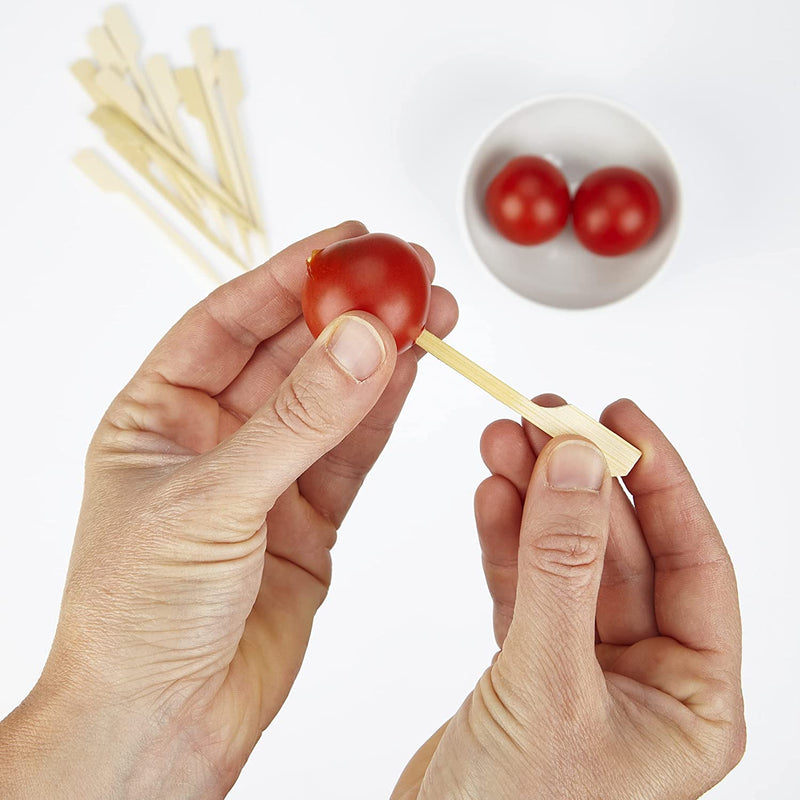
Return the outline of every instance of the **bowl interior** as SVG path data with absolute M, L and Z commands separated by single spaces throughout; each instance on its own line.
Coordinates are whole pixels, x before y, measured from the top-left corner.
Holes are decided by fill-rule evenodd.
M 468 168 L 464 185 L 464 219 L 469 237 L 480 259 L 498 279 L 516 292 L 541 303 L 562 308 L 587 308 L 611 303 L 637 290 L 657 272 L 670 252 L 678 233 L 680 197 L 678 176 L 668 152 L 655 133 L 630 112 L 603 100 L 580 97 L 553 97 L 533 101 L 513 111 L 492 128 L 478 146 Z M 587 174 L 605 166 L 622 165 L 641 171 L 652 181 L 661 201 L 661 220 L 657 232 L 645 246 L 623 257 L 600 257 L 587 250 L 576 240 L 571 221 L 557 237 L 539 246 L 520 246 L 505 239 L 491 226 L 484 209 L 484 195 L 493 177 L 511 158 L 525 153 L 546 157 L 562 170 L 573 194 Z

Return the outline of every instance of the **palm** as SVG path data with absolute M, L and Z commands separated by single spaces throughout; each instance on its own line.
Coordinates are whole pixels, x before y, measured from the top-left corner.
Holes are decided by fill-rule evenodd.
M 222 741 L 241 741 L 245 747 L 266 727 L 284 701 L 304 657 L 314 615 L 326 596 L 331 578 L 331 551 L 338 529 L 365 475 L 388 439 L 390 430 L 414 378 L 416 358 L 410 351 L 402 356 L 390 385 L 368 419 L 333 451 L 314 465 L 287 489 L 266 517 L 267 541 L 263 541 L 263 566 L 258 586 L 241 593 L 235 608 L 229 608 L 229 629 L 233 635 L 215 640 L 212 646 L 224 648 L 218 672 L 209 676 L 211 682 L 223 675 L 207 722 L 218 729 L 236 726 L 235 736 L 226 730 Z M 264 353 L 265 363 L 258 366 L 274 376 L 254 393 L 246 375 L 237 378 L 217 397 L 171 386 L 172 401 L 164 406 L 164 417 L 174 421 L 169 432 L 163 432 L 166 453 L 177 449 L 206 453 L 234 433 L 276 388 L 288 370 Z M 250 532 L 255 536 L 263 520 L 263 510 L 256 505 L 237 516 L 239 521 L 251 517 Z M 300 346 L 304 348 L 311 344 L 311 335 L 302 331 Z M 238 634 L 235 618 L 245 619 L 244 630 Z M 241 559 L 242 578 L 246 578 L 249 562 Z M 257 707 L 251 703 L 254 697 L 261 698 Z

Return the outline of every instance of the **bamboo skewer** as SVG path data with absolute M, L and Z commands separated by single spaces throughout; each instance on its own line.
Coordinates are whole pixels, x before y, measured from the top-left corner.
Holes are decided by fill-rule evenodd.
M 187 155 L 191 155 L 191 149 L 177 111 L 182 101 L 172 70 L 165 55 L 154 55 L 148 59 L 145 65 L 145 72 L 165 116 L 167 123 L 175 141 Z
M 79 82 L 95 103 L 99 106 L 107 105 L 110 101 L 105 94 L 96 84 L 95 79 L 98 71 L 94 63 L 87 59 L 80 59 L 71 65 L 70 70 L 73 75 Z
M 198 28 L 190 33 L 190 43 L 196 66 L 195 70 L 204 101 L 204 108 L 208 118 L 211 136 L 215 139 L 220 157 L 219 169 L 223 184 L 243 205 L 247 206 L 247 200 L 225 120 L 222 115 L 216 95 L 215 51 L 209 30 L 205 28 Z
M 171 205 L 189 222 L 199 230 L 204 237 L 221 250 L 230 258 L 241 264 L 241 260 L 228 244 L 221 240 L 209 229 L 200 215 L 191 207 L 174 194 L 155 177 L 150 168 L 152 162 L 158 159 L 152 159 L 149 153 L 138 146 L 138 142 L 126 138 L 124 134 L 111 127 L 104 127 L 107 142 L 123 157 L 138 174 L 142 177 Z
M 224 185 L 228 177 L 225 161 L 206 100 L 197 70 L 192 67 L 175 70 L 175 78 L 185 105 L 186 111 L 201 122 L 205 129 L 211 148 L 214 160 Z M 247 245 L 250 229 L 255 229 L 255 225 L 249 218 L 246 225 L 242 225 L 242 218 L 237 215 L 237 227 L 247 250 L 248 258 L 252 258 Z
M 112 40 L 108 31 L 104 26 L 98 26 L 90 30 L 87 36 L 87 40 L 91 50 L 101 67 L 112 68 L 121 75 L 124 75 L 126 69 L 124 60 L 117 47 Z
M 102 109 L 106 106 L 108 99 L 104 92 L 98 88 L 96 79 L 99 71 L 91 61 L 81 60 L 72 65 L 71 71 Z M 185 202 L 196 211 L 197 217 L 205 227 L 205 222 L 199 212 L 199 193 L 196 188 L 186 176 L 174 169 L 172 160 L 168 158 L 161 167 L 166 166 L 166 171 L 173 175 L 176 186 L 183 196 Z M 100 111 L 96 109 L 89 118 L 104 129 L 108 138 L 114 131 L 119 129 L 116 118 L 112 120 L 106 111 Z M 126 97 L 126 103 L 134 105 L 141 102 L 137 90 L 122 80 L 117 90 Z M 141 137 L 140 149 L 146 149 L 145 141 L 146 137 Z M 134 134 L 129 131 L 128 138 L 133 138 Z M 106 70 L 111 68 L 106 66 Z
M 145 71 L 164 112 L 176 142 L 187 155 L 192 156 L 191 148 L 178 112 L 183 102 L 171 66 L 164 55 L 155 55 L 148 59 L 145 65 Z M 194 198 L 194 204 L 202 217 L 201 208 L 207 207 L 210 212 L 216 236 L 232 251 L 228 228 L 216 203 L 203 204 L 202 195 L 193 186 L 190 191 Z M 175 176 L 177 171 L 172 167 L 166 169 L 166 164 L 161 164 L 162 169 L 166 170 L 170 175 Z M 177 181 L 182 180 L 177 175 Z
M 124 64 L 134 84 L 139 91 L 147 106 L 156 125 L 166 134 L 171 133 L 167 119 L 139 63 L 141 44 L 133 24 L 123 6 L 115 5 L 107 9 L 104 15 L 104 23 L 110 37 L 120 54 Z
M 227 175 L 224 160 L 209 111 L 206 104 L 206 100 L 197 71 L 194 67 L 177 69 L 174 74 L 175 80 L 180 92 L 186 111 L 203 125 L 210 145 L 214 162 L 224 182 Z M 250 232 L 237 218 L 237 225 L 242 241 L 246 242 Z M 247 253 L 249 258 L 251 258 L 248 248 Z
M 71 70 L 98 106 L 89 118 L 103 130 L 106 140 L 120 156 L 187 220 L 245 271 L 252 266 L 253 233 L 264 243 L 263 225 L 245 155 L 237 111 L 244 92 L 233 55 L 220 59 L 207 27 L 191 31 L 190 42 L 196 65 L 175 73 L 164 56 L 155 56 L 143 63 L 140 37 L 125 9 L 117 4 L 103 14 L 103 24 L 92 28 L 86 37 L 95 61 L 81 60 L 72 65 Z M 208 173 L 196 160 L 180 114 L 182 107 L 201 120 L 213 151 L 216 173 Z M 235 237 L 231 222 L 235 224 L 240 237 Z
M 101 69 L 97 74 L 95 82 L 97 86 L 121 114 L 128 117 L 132 125 L 139 128 L 142 134 L 149 137 L 172 157 L 178 165 L 218 201 L 232 214 L 249 225 L 253 224 L 240 208 L 238 203 L 206 176 L 190 157 L 185 153 L 165 134 L 147 120 L 142 110 L 141 99 L 137 97 L 135 103 L 131 92 L 136 92 L 110 69 Z
M 227 119 L 233 147 L 242 181 L 248 209 L 251 217 L 259 229 L 259 237 L 265 252 L 268 252 L 268 244 L 264 230 L 263 220 L 253 179 L 242 130 L 239 120 L 239 107 L 244 97 L 244 90 L 234 51 L 221 51 L 216 56 L 216 69 L 225 118 Z
M 202 98 L 202 103 L 198 104 L 198 111 L 201 107 L 209 138 L 215 145 L 213 149 L 222 185 L 239 201 L 244 208 L 248 208 L 247 199 L 227 126 L 219 105 L 216 88 L 215 49 L 208 28 L 198 28 L 190 33 L 190 45 L 195 61 L 195 73 Z M 239 232 L 249 261 L 253 259 L 249 238 L 249 229 L 238 223 Z
M 578 434 L 592 441 L 606 456 L 611 475 L 615 477 L 627 475 L 641 455 L 640 451 L 621 437 L 573 405 L 548 408 L 534 404 L 531 400 L 500 380 L 428 331 L 424 329 L 415 342 L 423 349 L 471 381 L 511 409 L 551 436 L 566 434 Z
M 84 149 L 77 154 L 72 161 L 100 188 L 106 192 L 120 193 L 128 198 L 144 213 L 201 269 L 203 273 L 216 283 L 220 283 L 220 278 L 206 259 L 195 249 L 191 243 L 135 191 L 133 187 L 124 179 L 100 156 L 92 150 Z

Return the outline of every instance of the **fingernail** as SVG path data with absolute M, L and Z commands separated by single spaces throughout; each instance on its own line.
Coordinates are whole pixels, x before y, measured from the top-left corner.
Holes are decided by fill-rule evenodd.
M 344 370 L 357 380 L 362 381 L 370 377 L 382 364 L 386 355 L 384 345 L 378 333 L 370 324 L 358 317 L 352 316 L 345 316 L 333 332 L 327 346 L 329 352 Z
M 547 484 L 552 488 L 560 490 L 585 491 L 599 491 L 604 479 L 606 468 L 605 458 L 599 449 L 589 442 L 569 440 L 558 445 L 550 455 L 547 464 Z

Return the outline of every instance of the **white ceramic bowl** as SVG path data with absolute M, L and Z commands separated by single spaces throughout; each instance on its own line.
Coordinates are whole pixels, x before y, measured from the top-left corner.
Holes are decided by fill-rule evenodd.
M 648 281 L 665 262 L 677 237 L 680 217 L 680 189 L 678 175 L 666 147 L 652 129 L 627 110 L 605 100 L 581 96 L 551 96 L 531 101 L 513 110 L 492 127 L 479 144 L 469 164 L 463 186 L 463 212 L 467 233 L 480 259 L 499 280 L 518 293 L 540 303 L 563 308 L 587 308 L 607 304 L 629 295 Z M 625 256 L 601 257 L 585 249 L 576 238 L 570 221 L 558 237 L 538 246 L 520 246 L 505 239 L 493 228 L 484 211 L 484 197 L 491 180 L 509 159 L 526 153 L 546 157 L 562 170 L 573 194 L 586 174 L 607 166 L 620 165 L 639 170 L 651 180 L 661 201 L 661 221 L 653 238 L 643 247 Z

